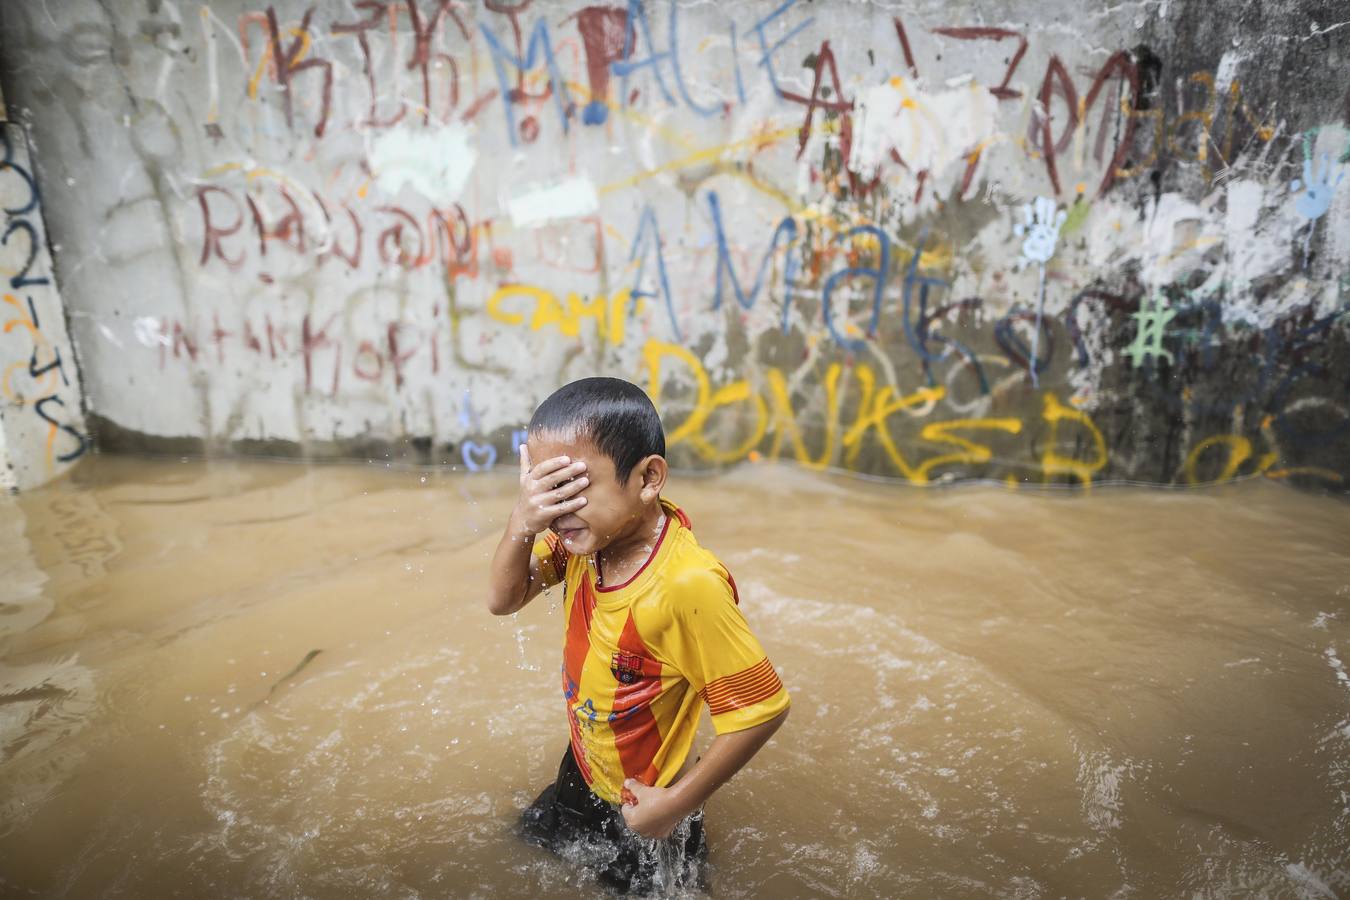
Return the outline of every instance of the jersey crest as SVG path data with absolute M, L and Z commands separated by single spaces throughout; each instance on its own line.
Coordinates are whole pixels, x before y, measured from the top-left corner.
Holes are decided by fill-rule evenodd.
M 618 651 L 612 654 L 611 661 L 611 672 L 620 683 L 627 685 L 634 683 L 643 675 L 643 657 Z

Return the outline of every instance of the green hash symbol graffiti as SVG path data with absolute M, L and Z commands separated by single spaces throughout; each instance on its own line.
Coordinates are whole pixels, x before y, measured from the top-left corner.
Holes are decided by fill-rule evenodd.
M 1162 346 L 1166 325 L 1175 317 L 1176 312 L 1168 307 L 1165 299 L 1155 296 L 1143 302 L 1139 311 L 1131 316 L 1137 321 L 1137 332 L 1133 342 L 1124 352 L 1132 359 L 1133 366 L 1137 368 L 1148 358 L 1165 357 L 1169 365 L 1173 360 L 1172 354 Z

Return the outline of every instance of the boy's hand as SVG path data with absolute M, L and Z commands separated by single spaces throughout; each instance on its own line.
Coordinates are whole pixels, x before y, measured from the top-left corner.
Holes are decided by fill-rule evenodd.
M 519 447 L 521 491 L 513 518 L 520 529 L 533 536 L 547 529 L 552 521 L 565 514 L 582 508 L 587 501 L 585 497 L 574 496 L 587 486 L 588 478 L 583 475 L 586 465 L 584 461 L 572 461 L 567 457 L 555 457 L 532 466 L 527 447 L 523 442 Z
M 718 735 L 703 756 L 699 758 L 691 769 L 669 788 L 650 787 L 633 778 L 626 779 L 621 788 L 622 814 L 628 827 L 644 837 L 657 839 L 669 836 L 682 819 L 703 805 L 718 787 L 727 781 L 746 764 L 782 724 L 789 710 L 784 709 L 772 719 L 741 730 Z
M 637 780 L 631 778 L 624 781 L 622 816 L 630 829 L 649 839 L 660 839 L 668 837 L 679 823 L 693 810 L 684 810 L 670 789 L 648 786 Z

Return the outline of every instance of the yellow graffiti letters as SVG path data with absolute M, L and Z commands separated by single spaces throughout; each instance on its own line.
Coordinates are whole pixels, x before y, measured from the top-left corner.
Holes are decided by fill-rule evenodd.
M 528 309 L 528 325 L 532 331 L 539 331 L 547 326 L 556 326 L 562 335 L 569 337 L 580 337 L 583 320 L 594 321 L 597 335 L 615 346 L 623 342 L 631 294 L 626 288 L 608 298 L 600 294 L 587 299 L 574 292 L 567 293 L 565 304 L 559 301 L 556 295 L 540 287 L 520 284 L 507 284 L 496 290 L 487 301 L 487 314 L 497 321 L 510 325 L 525 325 L 527 313 L 503 305 L 517 298 L 523 298 L 532 304 Z
M 768 425 L 768 411 L 763 399 L 745 379 L 733 382 L 712 391 L 707 373 L 698 358 L 682 346 L 650 340 L 644 346 L 644 365 L 649 375 L 648 392 L 658 406 L 663 392 L 662 360 L 669 356 L 683 363 L 695 383 L 696 396 L 692 411 L 682 424 L 670 431 L 667 437 L 667 448 L 687 440 L 703 460 L 720 463 L 731 462 L 745 458 L 762 440 Z M 708 420 L 716 410 L 749 401 L 754 419 L 750 436 L 733 449 L 720 449 L 704 435 Z
M 926 471 L 922 467 L 916 468 L 911 465 L 897 447 L 887 425 L 888 418 L 896 412 L 920 408 L 916 414 L 923 415 L 945 396 L 945 387 L 925 387 L 906 395 L 896 396 L 894 389 L 887 385 L 876 392 L 869 409 L 864 413 L 865 406 L 859 406 L 859 417 L 843 438 L 843 444 L 848 450 L 846 461 L 851 465 L 861 448 L 863 439 L 869 430 L 875 430 L 878 441 L 889 459 L 906 479 L 919 484 L 927 483 Z
M 1109 457 L 1104 436 L 1087 413 L 1062 404 L 1053 394 L 1048 393 L 1044 396 L 1043 419 L 1049 424 L 1041 465 L 1044 475 L 1068 474 L 1079 479 L 1085 490 L 1090 488 L 1093 475 L 1106 466 Z M 1058 450 L 1060 436 L 1060 422 L 1078 422 L 1090 436 L 1094 450 L 1094 458 L 1090 460 L 1081 460 L 1074 456 L 1063 455 Z
M 1211 447 L 1222 446 L 1227 450 L 1223 468 L 1214 481 L 1227 481 L 1233 478 L 1241 466 L 1252 454 L 1252 443 L 1247 437 L 1231 434 L 1218 434 L 1205 439 L 1198 443 L 1187 456 L 1184 466 L 1185 476 L 1188 484 L 1194 485 L 1201 482 L 1198 472 L 1200 460 Z
M 832 363 L 827 370 L 823 383 L 826 394 L 826 421 L 824 446 L 816 458 L 812 458 L 804 443 L 794 410 L 791 405 L 787 383 L 782 373 L 776 368 L 769 369 L 766 375 L 773 400 L 774 412 L 773 416 L 774 438 L 767 457 L 777 459 L 785 436 L 791 439 L 796 461 L 807 469 L 822 470 L 828 466 L 834 456 L 838 429 L 839 403 L 838 382 L 843 367 L 838 363 Z

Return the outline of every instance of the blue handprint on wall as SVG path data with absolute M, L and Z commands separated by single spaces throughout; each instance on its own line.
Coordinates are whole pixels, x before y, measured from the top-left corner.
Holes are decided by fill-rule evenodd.
M 1344 170 L 1336 174 L 1335 182 L 1331 180 L 1333 166 L 1328 153 L 1322 153 L 1321 166 L 1315 170 L 1311 153 L 1305 145 L 1305 155 L 1302 179 L 1294 179 L 1290 185 L 1291 191 L 1301 192 L 1295 200 L 1295 210 L 1310 221 L 1304 243 L 1304 269 L 1309 264 L 1311 239 L 1316 226 L 1316 221 L 1328 211 L 1336 188 L 1344 177 Z
M 1315 220 L 1325 214 L 1329 208 L 1334 191 L 1344 176 L 1344 171 L 1338 173 L 1335 182 L 1330 181 L 1332 166 L 1329 154 L 1323 153 L 1321 159 L 1321 168 L 1314 172 L 1312 158 L 1305 158 L 1303 165 L 1303 178 L 1292 181 L 1290 186 L 1293 191 L 1304 190 L 1295 202 L 1295 208 L 1304 217 Z

